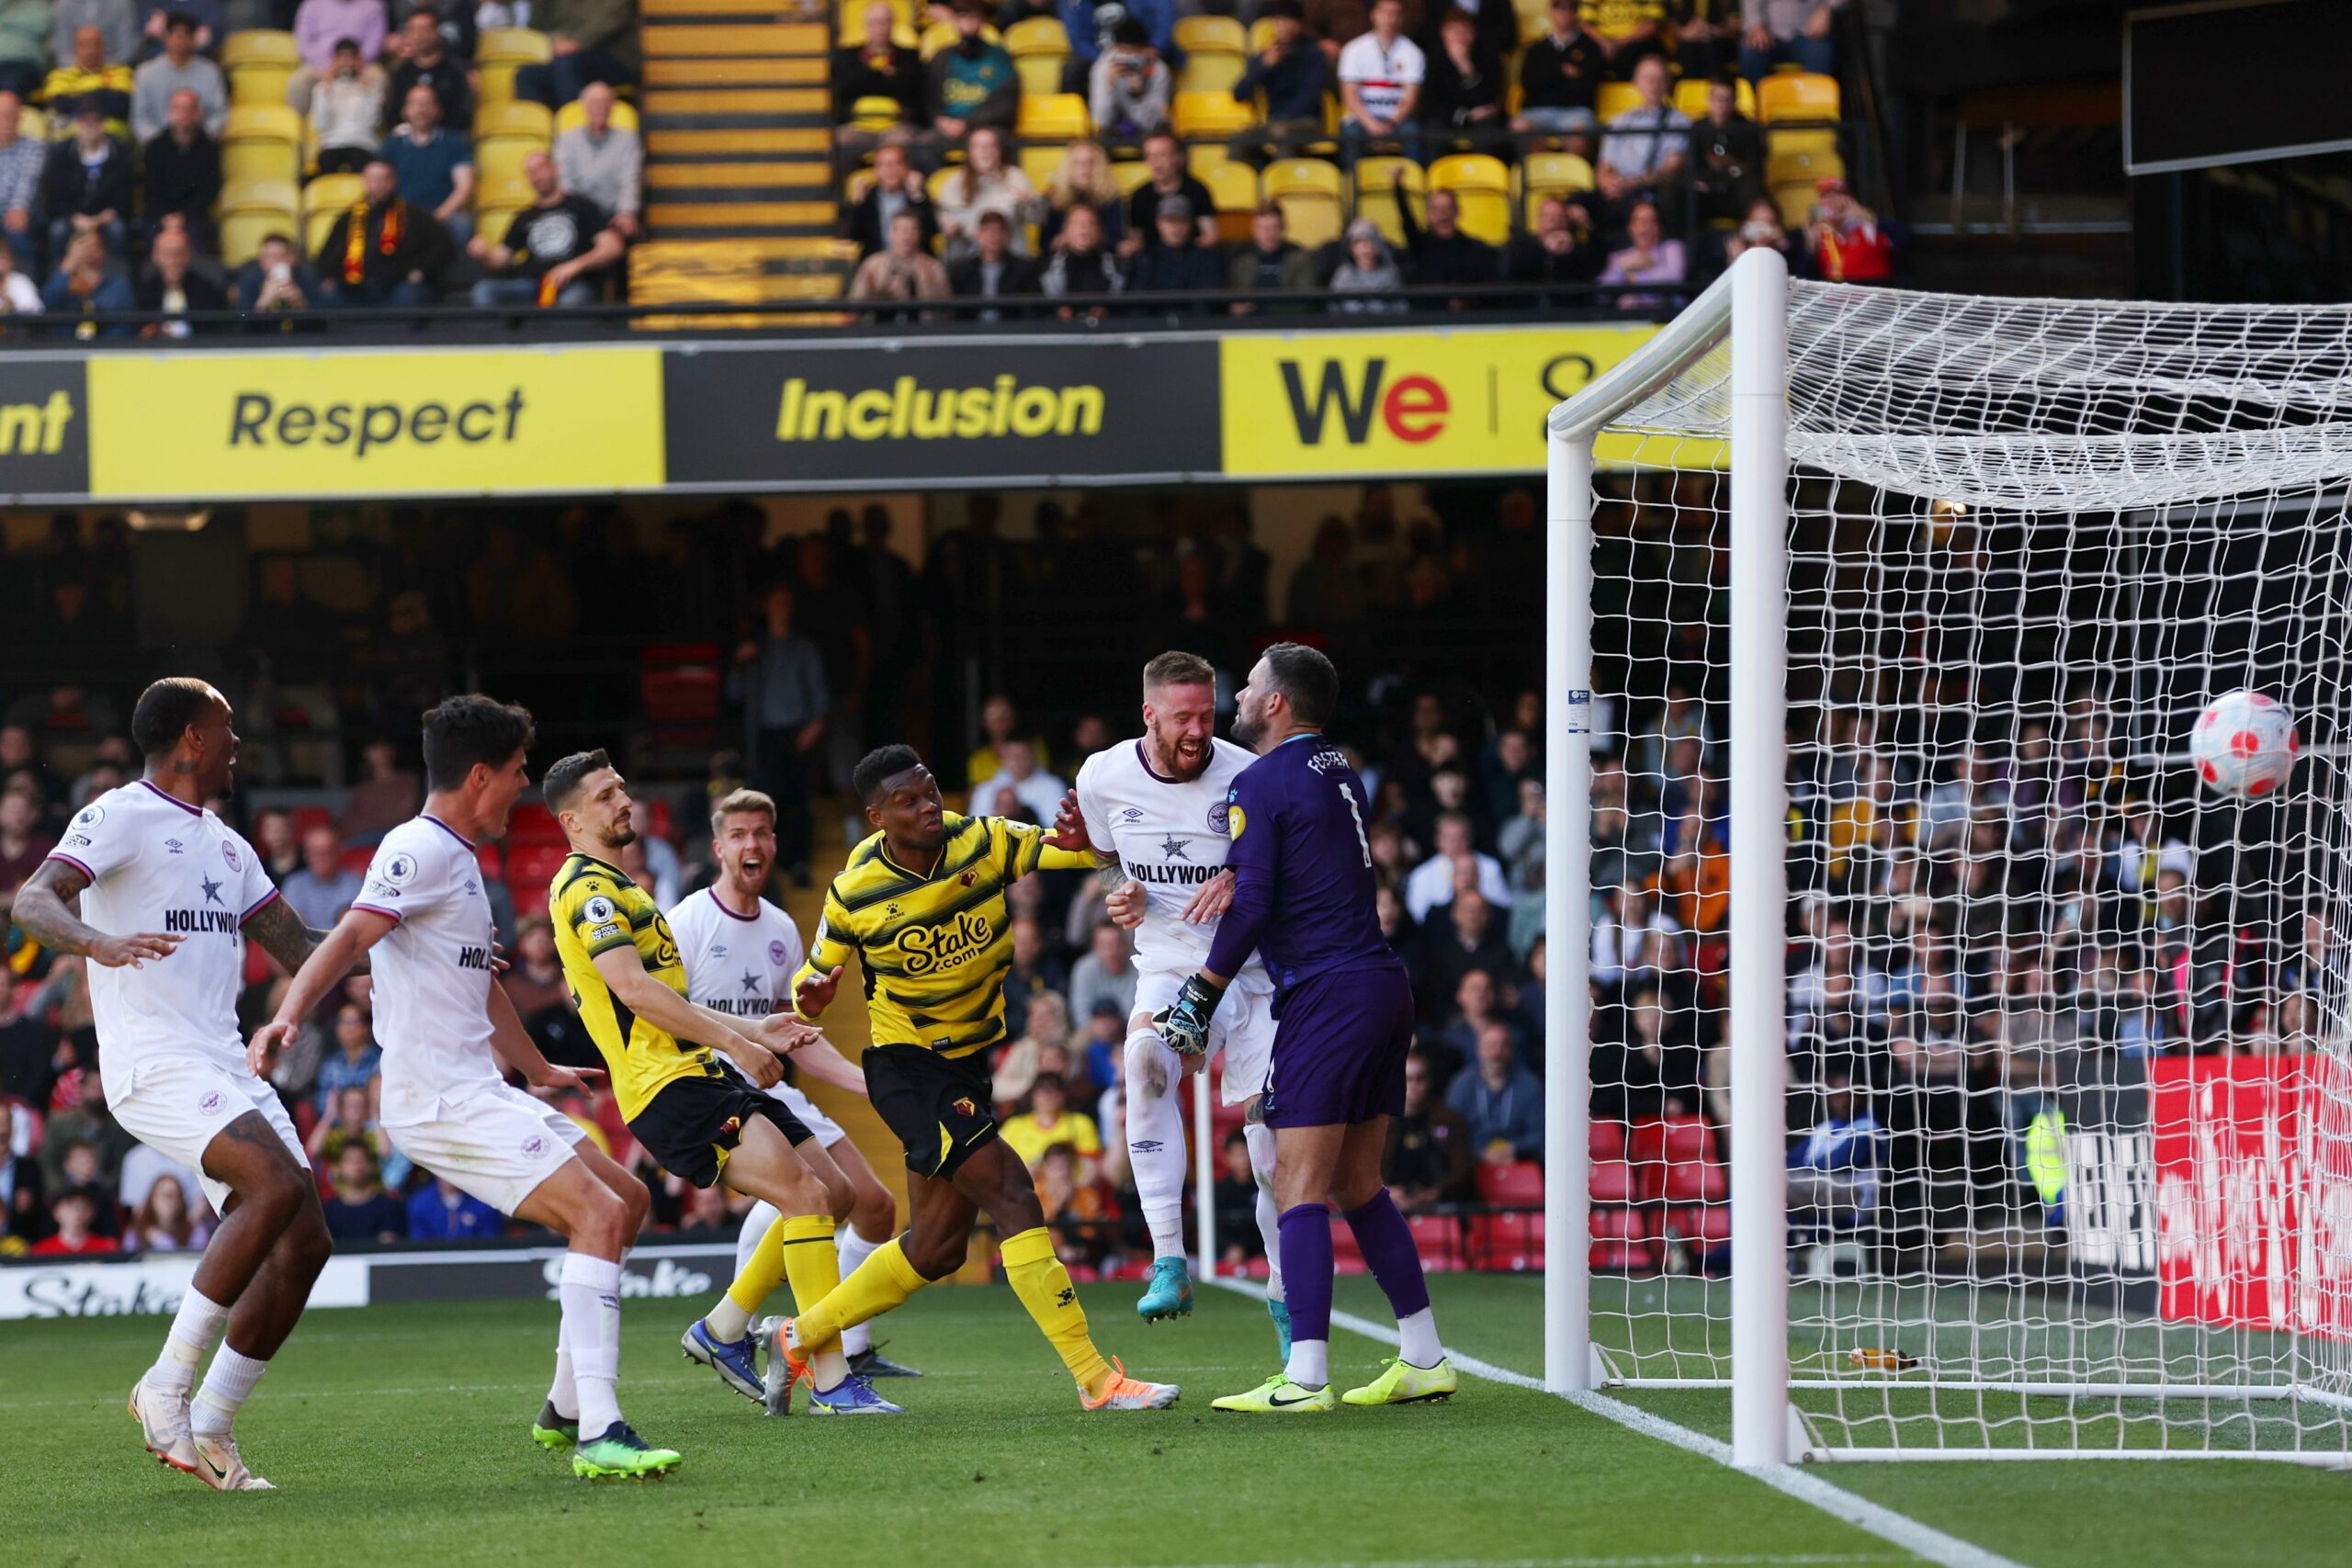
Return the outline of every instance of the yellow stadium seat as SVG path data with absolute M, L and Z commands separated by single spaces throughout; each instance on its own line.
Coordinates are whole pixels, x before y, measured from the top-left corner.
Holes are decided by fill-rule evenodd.
M 1057 143 L 1040 143 L 1022 146 L 1016 161 L 1033 186 L 1043 192 L 1066 158 L 1066 147 Z
M 1839 152 L 1838 130 L 1824 127 L 1805 130 L 1773 129 L 1767 131 L 1765 136 L 1768 157 L 1800 153 L 1836 154 Z
M 566 130 L 586 127 L 586 113 L 580 100 L 573 100 L 556 111 L 553 120 L 554 133 L 560 134 Z M 610 127 L 635 131 L 640 128 L 639 112 L 635 106 L 624 100 L 615 99 L 609 121 Z
M 944 49 L 953 47 L 958 42 L 960 35 L 952 21 L 941 21 L 931 26 L 922 33 L 918 44 L 921 57 L 926 63 Z M 988 43 L 1002 43 L 1002 37 L 992 24 L 983 28 L 981 37 Z M 857 39 L 852 39 L 852 42 L 862 40 L 862 28 Z
M 231 266 L 239 266 L 257 254 L 261 242 L 270 233 L 282 232 L 291 235 L 303 231 L 298 218 L 301 197 L 290 178 L 246 177 L 231 178 L 225 186 L 216 209 L 223 260 Z
M 504 243 L 513 221 L 526 208 L 519 206 L 478 206 L 476 212 L 476 232 L 496 244 Z
M 1639 92 L 1630 82 L 1604 82 L 1597 85 L 1595 99 L 1595 114 L 1604 127 L 1621 113 L 1641 107 L 1642 100 Z
M 1515 181 L 1523 193 L 1524 228 L 1534 230 L 1536 214 L 1543 201 L 1551 196 L 1565 196 L 1594 189 L 1597 182 L 1589 162 L 1576 154 L 1545 152 L 1527 154 L 1515 173 Z
M 1396 181 L 1401 175 L 1406 198 L 1413 203 L 1417 220 L 1424 211 L 1425 185 L 1423 169 L 1418 163 L 1403 157 L 1375 156 L 1360 159 L 1354 170 L 1354 216 L 1373 219 L 1391 245 L 1404 245 L 1406 237 L 1398 209 Z
M 1240 81 L 1248 64 L 1245 57 L 1238 52 L 1204 51 L 1188 55 L 1177 77 L 1176 87 L 1179 94 L 1216 94 L 1229 96 L 1233 86 Z M 1202 17 L 1194 20 L 1228 20 Z
M 1023 96 L 1059 94 L 1069 57 L 1069 39 L 1061 22 L 1054 17 L 1029 17 L 1015 24 L 1004 33 L 1005 47 L 1013 58 Z
M 1793 229 L 1802 228 L 1817 200 L 1816 188 L 1810 181 L 1772 187 L 1770 194 L 1785 226 Z
M 1511 229 L 1510 175 L 1500 160 L 1487 154 L 1467 153 L 1439 158 L 1428 168 L 1429 188 L 1453 191 L 1459 207 L 1459 224 L 1464 231 L 1492 245 L 1506 243 Z
M 1151 179 L 1150 172 L 1148 164 L 1141 161 L 1114 161 L 1111 166 L 1113 178 L 1123 199 Z
M 1212 194 L 1217 215 L 1221 240 L 1227 243 L 1241 243 L 1249 241 L 1251 218 L 1260 200 L 1258 175 L 1248 164 L 1230 161 L 1204 172 L 1196 171 Z
M 496 28 L 480 33 L 474 58 L 478 65 L 506 64 L 515 65 L 548 62 L 552 57 L 551 40 L 547 34 L 530 28 Z
M 337 217 L 362 197 L 365 185 L 358 175 L 324 175 L 312 179 L 301 191 L 304 254 L 316 254 Z
M 302 63 L 295 36 L 289 31 L 257 28 L 232 31 L 222 41 L 219 58 L 224 69 L 232 72 L 250 64 L 277 65 L 289 72 Z
M 474 206 L 478 213 L 490 209 L 503 208 L 517 209 L 535 205 L 539 197 L 520 174 L 494 178 L 484 175 L 478 184 Z
M 1021 93 L 1024 97 L 1058 94 L 1061 90 L 1069 57 L 1065 53 L 1031 53 L 1014 57 L 1014 66 L 1020 80 Z
M 483 185 L 509 179 L 523 181 L 525 165 L 532 153 L 548 152 L 548 143 L 520 138 L 503 137 L 476 143 L 474 161 L 478 181 Z
M 1187 139 L 1204 138 L 1220 141 L 1249 131 L 1258 123 L 1253 107 L 1235 100 L 1229 91 L 1182 92 L 1175 96 L 1172 119 L 1178 134 Z
M 1223 141 L 1205 140 L 1188 143 L 1185 150 L 1188 170 L 1197 177 L 1206 179 L 1208 171 L 1230 161 L 1232 154 L 1231 150 Z
M 936 170 L 928 176 L 925 183 L 927 191 L 933 203 L 936 206 L 944 202 L 948 183 L 956 174 L 959 166 L 953 165 Z
M 254 179 L 294 181 L 300 171 L 304 125 L 292 109 L 281 102 L 275 105 L 233 105 L 229 112 L 221 141 L 221 164 L 224 180 Z
M 1172 38 L 1179 50 L 1187 54 L 1202 52 L 1222 52 L 1238 55 L 1245 53 L 1249 47 L 1246 32 L 1241 24 L 1231 17 L 1204 16 L 1181 17 L 1174 24 Z
M 1261 54 L 1275 44 L 1275 20 L 1270 17 L 1262 17 L 1249 28 L 1246 54 L 1253 56 Z
M 18 131 L 21 136 L 35 142 L 46 141 L 49 138 L 48 122 L 43 111 L 28 104 L 19 109 Z
M 546 107 L 538 103 L 526 101 L 479 107 L 475 115 L 472 135 L 476 141 L 498 138 L 524 138 L 544 142 L 550 139 L 553 131 L 553 116 Z
M 1810 186 L 1826 177 L 1844 178 L 1846 171 L 1841 158 L 1836 152 L 1809 149 L 1784 152 L 1777 149 L 1767 154 L 1764 182 L 1774 190 L 1785 186 L 1802 183 Z
M 855 206 L 875 184 L 877 176 L 871 167 L 863 167 L 851 172 L 843 183 L 841 200 L 844 206 Z
M 233 105 L 286 105 L 288 85 L 291 73 L 290 68 L 275 62 L 254 62 L 238 66 L 229 72 L 230 100 Z
M 1841 118 L 1840 94 L 1838 81 L 1832 76 L 1805 73 L 1769 75 L 1758 87 L 1758 118 L 1767 124 L 1792 121 L 1835 121 Z
M 1710 83 L 1705 77 L 1687 76 L 1676 83 L 1671 100 L 1674 107 L 1695 121 L 1703 118 L 1707 111 Z M 1736 79 L 1736 106 L 1738 113 L 1752 119 L 1756 118 L 1758 110 L 1755 88 L 1744 78 Z
M 1336 164 L 1318 159 L 1284 159 L 1270 164 L 1263 173 L 1263 195 L 1282 206 L 1291 240 L 1309 250 L 1339 237 L 1344 226 L 1341 174 Z
M 1020 139 L 1064 141 L 1091 135 L 1091 118 L 1085 98 L 1076 94 L 1056 94 L 1023 97 L 1019 105 L 1015 130 Z

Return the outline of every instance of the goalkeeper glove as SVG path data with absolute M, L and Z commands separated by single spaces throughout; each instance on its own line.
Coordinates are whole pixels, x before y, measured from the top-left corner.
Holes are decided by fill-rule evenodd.
M 1181 1055 L 1196 1055 L 1205 1054 L 1212 1017 L 1225 992 L 1196 974 L 1183 982 L 1175 1003 L 1154 1015 L 1153 1023 L 1170 1045 Z

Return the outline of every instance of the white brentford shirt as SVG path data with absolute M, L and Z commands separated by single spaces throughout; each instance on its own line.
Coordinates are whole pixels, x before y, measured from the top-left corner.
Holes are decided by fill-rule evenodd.
M 1385 48 L 1375 33 L 1366 33 L 1344 45 L 1337 62 L 1340 82 L 1355 84 L 1366 111 L 1386 122 L 1396 118 L 1407 87 L 1419 85 L 1425 80 L 1426 60 L 1421 49 L 1401 34 Z
M 80 903 L 83 921 L 111 937 L 149 931 L 180 934 L 186 939 L 168 957 L 133 968 L 88 965 L 87 979 L 104 1071 L 120 1092 L 141 1063 L 153 1058 L 198 1059 L 245 1077 L 244 1049 L 236 1013 L 245 956 L 242 923 L 278 896 L 254 848 L 209 810 L 187 806 L 142 779 L 109 791 L 75 814 L 51 856 L 80 870 L 91 881 Z
M 688 978 L 688 1000 L 717 1012 L 756 1021 L 789 1006 L 791 980 L 804 960 L 803 942 L 788 913 L 763 898 L 757 901 L 757 913 L 747 918 L 722 902 L 714 888 L 707 887 L 691 894 L 665 913 Z M 789 1078 L 766 1090 L 771 1098 L 783 1099 Z
M 431 1119 L 437 1100 L 454 1100 L 504 1081 L 492 1050 L 492 1027 L 489 1017 L 494 922 L 473 844 L 431 815 L 420 815 L 388 832 L 378 848 L 354 908 L 392 919 L 397 925 L 371 952 L 376 1033 L 382 1051 L 382 1121 L 393 1124 Z
M 1142 739 L 1124 743 L 1091 757 L 1079 773 L 1076 789 L 1089 840 L 1096 851 L 1116 856 L 1129 878 L 1144 886 L 1145 918 L 1136 932 L 1136 964 L 1147 971 L 1188 973 L 1200 967 L 1208 956 L 1216 924 L 1187 924 L 1182 915 L 1202 886 L 1221 871 L 1229 852 L 1228 793 L 1238 774 L 1257 759 L 1244 748 L 1216 738 L 1209 764 L 1198 780 L 1182 783 L 1158 773 L 1148 762 Z M 1254 955 L 1234 983 L 1245 991 L 1272 989 L 1260 962 Z

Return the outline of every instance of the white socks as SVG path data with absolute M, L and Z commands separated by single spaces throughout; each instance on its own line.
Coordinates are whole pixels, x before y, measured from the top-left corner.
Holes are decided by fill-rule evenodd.
M 560 1330 L 555 1375 L 548 1398 L 557 1415 L 576 1422 L 578 1415 L 578 1398 L 570 1348 Z
M 838 1227 L 836 1237 L 840 1278 L 845 1280 L 870 1256 L 889 1239 L 871 1241 L 857 1234 L 853 1224 L 845 1223 Z M 871 1347 L 872 1333 L 870 1320 L 843 1330 L 839 1337 L 840 1348 L 845 1357 L 856 1357 Z
M 1328 1365 L 1328 1340 L 1294 1339 L 1284 1373 L 1290 1381 L 1306 1388 L 1319 1389 L 1329 1382 Z
M 1273 1196 L 1276 1140 L 1274 1129 L 1255 1122 L 1245 1124 L 1243 1131 L 1258 1187 L 1255 1212 L 1268 1266 L 1267 1293 L 1270 1300 L 1282 1303 L 1285 1298 L 1282 1273 L 1278 1207 Z
M 268 1365 L 266 1360 L 245 1357 L 224 1343 L 214 1356 L 192 1406 L 191 1429 L 198 1437 L 222 1437 L 230 1432 L 236 1415 Z
M 161 1395 L 182 1399 L 187 1398 L 203 1357 L 223 1331 L 230 1309 L 213 1302 L 191 1286 L 184 1294 L 158 1359 L 145 1375 L 146 1385 Z
M 1126 1040 L 1125 1118 L 1133 1179 L 1157 1258 L 1185 1257 L 1182 1218 L 1186 1150 L 1182 1115 L 1178 1090 L 1182 1082 L 1182 1059 L 1155 1029 L 1144 1028 L 1132 1032 Z
M 561 1334 L 567 1346 L 579 1404 L 580 1433 L 583 1441 L 594 1441 L 621 1418 L 616 1398 L 620 1269 L 618 1263 L 568 1251 L 560 1270 L 559 1291 L 561 1308 Z
M 1424 1307 L 1408 1317 L 1398 1320 L 1400 1359 L 1409 1365 L 1420 1368 L 1435 1367 L 1445 1356 L 1434 1325 L 1433 1308 Z

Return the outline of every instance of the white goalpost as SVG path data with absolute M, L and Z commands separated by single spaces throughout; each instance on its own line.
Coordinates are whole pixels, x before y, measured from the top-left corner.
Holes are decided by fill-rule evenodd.
M 2352 814 L 2343 770 L 2352 734 L 2352 310 L 1989 299 L 1791 282 L 1777 253 L 1756 251 L 1548 421 L 1545 1379 L 1551 1389 L 1727 1389 L 1735 1461 L 2246 1457 L 2352 1468 Z M 2273 795 L 2202 788 L 2187 747 L 2208 702 L 2243 690 L 2282 702 L 2301 724 L 2301 759 Z

